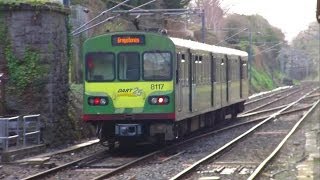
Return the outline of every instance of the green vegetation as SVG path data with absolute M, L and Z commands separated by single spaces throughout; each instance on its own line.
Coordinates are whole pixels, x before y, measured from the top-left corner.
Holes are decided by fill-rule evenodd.
M 267 90 L 271 89 L 277 85 L 281 82 L 283 76 L 280 72 L 280 63 L 278 58 L 281 47 L 276 45 L 284 42 L 284 35 L 281 30 L 274 27 L 270 25 L 268 21 L 259 15 L 252 15 L 250 16 L 234 14 L 229 16 L 225 19 L 225 23 L 224 27 L 227 31 L 224 38 L 228 44 L 227 46 L 249 52 L 250 46 L 251 44 L 252 53 L 253 57 L 252 80 L 252 87 L 251 91 L 256 91 Z M 250 45 L 250 35 L 253 38 Z M 267 72 L 271 70 L 273 72 Z
M 10 78 L 10 82 L 12 82 L 16 88 L 17 92 L 23 92 L 27 86 L 31 85 L 34 82 L 44 74 L 44 70 L 39 66 L 40 57 L 38 53 L 36 51 L 29 49 L 26 50 L 24 56 L 23 60 L 19 60 L 13 53 L 11 46 L 10 45 L 6 47 L 5 52 L 5 56 L 7 61 L 7 65 L 9 72 Z
M 3 43 L 1 47 L 4 51 L 4 55 L 7 63 L 8 72 L 10 77 L 9 82 L 12 83 L 16 92 L 20 93 L 24 91 L 26 87 L 32 84 L 40 77 L 44 74 L 44 70 L 39 66 L 40 56 L 37 52 L 36 50 L 28 49 L 25 50 L 24 56 L 22 60 L 18 59 L 14 54 L 13 50 L 12 49 L 11 43 L 8 37 L 8 30 L 3 17 L 1 13 L 0 14 L 0 41 L 3 42 Z
M 7 39 L 6 34 L 7 36 L 7 31 L 8 31 L 6 26 L 4 25 L 5 23 L 3 15 L 1 11 L 0 12 L 0 42 L 4 42 L 0 44 L 0 46 L 2 46 L 6 44 L 7 44 Z
M 266 90 L 270 90 L 274 88 L 274 84 L 272 80 L 271 76 L 264 71 L 258 70 L 253 67 L 252 68 L 252 77 L 251 81 L 253 90 L 256 91 Z
M 4 4 L 15 5 L 25 4 L 36 5 L 42 5 L 50 3 L 50 4 L 54 3 L 54 4 L 58 4 L 59 3 L 55 3 L 51 1 L 49 0 L 0 0 L 0 5 L 6 5 Z

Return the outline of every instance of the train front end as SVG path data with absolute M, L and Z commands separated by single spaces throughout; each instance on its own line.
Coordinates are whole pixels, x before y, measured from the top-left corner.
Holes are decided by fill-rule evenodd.
M 174 88 L 175 48 L 171 40 L 165 36 L 153 33 L 141 33 L 133 32 L 131 33 L 113 33 L 100 36 L 89 39 L 84 43 L 84 91 L 83 114 L 83 120 L 91 123 L 95 125 L 97 129 L 97 134 L 102 142 L 107 141 L 109 145 L 117 141 L 121 144 L 143 141 L 149 141 L 171 139 L 175 135 L 167 132 L 172 132 L 173 125 L 175 118 Z

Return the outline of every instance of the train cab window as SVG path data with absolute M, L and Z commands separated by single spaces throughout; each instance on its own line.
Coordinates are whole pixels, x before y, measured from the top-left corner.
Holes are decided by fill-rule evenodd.
M 171 53 L 167 52 L 147 52 L 143 54 L 143 79 L 146 80 L 152 80 L 150 81 L 157 80 L 171 80 L 172 78 L 172 60 Z
M 114 54 L 110 53 L 88 53 L 86 56 L 86 80 L 90 82 L 94 82 L 113 81 L 115 78 L 115 58 Z
M 119 80 L 128 81 L 135 81 L 140 79 L 140 60 L 139 53 L 135 52 L 122 52 L 118 54 L 118 76 Z

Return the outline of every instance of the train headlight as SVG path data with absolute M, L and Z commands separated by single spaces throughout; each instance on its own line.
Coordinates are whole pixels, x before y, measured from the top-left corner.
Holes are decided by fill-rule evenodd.
M 94 105 L 99 105 L 100 103 L 100 98 L 99 97 L 95 97 L 94 100 Z
M 107 103 L 107 102 L 106 98 L 101 98 L 100 101 L 101 106 L 102 105 L 106 105 Z
M 149 98 L 149 103 L 152 105 L 164 105 L 169 104 L 169 100 L 170 101 L 168 96 L 152 96 L 150 97 Z
M 164 97 L 164 103 L 168 103 L 169 101 L 169 97 Z
M 88 100 L 88 104 L 92 106 L 104 106 L 108 104 L 108 100 L 107 97 L 89 97 Z
M 152 97 L 154 98 L 151 98 L 151 103 L 153 104 L 157 104 L 158 100 L 156 97 Z
M 95 104 L 94 103 L 94 99 L 93 98 L 89 98 L 88 100 L 88 104 L 91 105 Z
M 161 104 L 164 102 L 164 98 L 160 97 L 158 99 L 158 103 Z

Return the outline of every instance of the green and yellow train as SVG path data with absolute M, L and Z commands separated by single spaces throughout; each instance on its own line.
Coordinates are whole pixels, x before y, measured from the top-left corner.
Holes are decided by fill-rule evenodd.
M 247 53 L 239 50 L 209 45 L 193 41 L 170 37 L 160 34 L 149 32 L 122 32 L 106 34 L 89 39 L 84 43 L 84 62 L 85 66 L 84 77 L 84 89 L 83 120 L 95 125 L 97 129 L 97 134 L 102 142 L 108 142 L 110 147 L 117 141 L 122 145 L 129 143 L 148 142 L 161 142 L 173 140 L 193 132 L 201 128 L 213 127 L 216 121 L 221 120 L 228 114 L 235 116 L 244 109 L 244 102 L 248 95 L 247 60 Z

